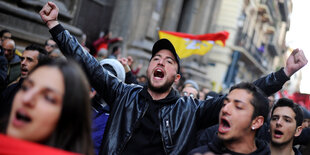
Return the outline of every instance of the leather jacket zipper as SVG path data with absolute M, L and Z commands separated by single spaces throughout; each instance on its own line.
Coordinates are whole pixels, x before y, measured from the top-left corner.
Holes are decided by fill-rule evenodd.
M 171 145 L 173 144 L 172 139 L 170 128 L 169 120 L 168 119 L 165 121 L 168 132 L 168 134 Z
M 168 155 L 165 145 L 164 139 L 163 136 L 162 126 L 160 122 L 160 127 L 159 127 L 161 135 L 162 144 L 166 155 Z M 159 112 L 159 120 L 162 121 L 161 118 L 161 111 L 162 107 Z

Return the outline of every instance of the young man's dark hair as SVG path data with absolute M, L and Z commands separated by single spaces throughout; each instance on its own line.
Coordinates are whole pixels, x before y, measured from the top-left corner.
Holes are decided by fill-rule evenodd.
M 114 46 L 112 49 L 112 54 L 113 54 L 117 51 L 118 51 L 120 47 L 118 46 Z
M 48 60 L 48 54 L 46 50 L 40 46 L 36 44 L 32 44 L 28 46 L 24 49 L 27 50 L 32 50 L 37 51 L 39 52 L 38 61 L 39 63 L 46 60 L 47 58 Z
M 282 98 L 278 100 L 272 109 L 271 114 L 272 116 L 274 111 L 274 110 L 279 107 L 290 107 L 294 112 L 296 114 L 295 118 L 296 122 L 296 126 L 301 126 L 303 121 L 303 113 L 299 105 L 294 103 L 292 100 L 286 98 Z
M 264 121 L 265 122 L 266 122 L 269 111 L 268 102 L 269 104 L 268 98 L 266 98 L 265 93 L 261 91 L 258 87 L 250 83 L 241 83 L 234 86 L 232 86 L 229 92 L 230 92 L 235 89 L 244 89 L 246 90 L 253 95 L 253 99 L 252 99 L 251 103 L 254 107 L 254 112 L 252 118 L 253 119 L 258 116 L 262 116 L 265 118 Z
M 4 29 L 0 31 L 0 36 L 1 38 L 4 34 L 5 33 L 11 33 L 9 30 L 5 29 Z

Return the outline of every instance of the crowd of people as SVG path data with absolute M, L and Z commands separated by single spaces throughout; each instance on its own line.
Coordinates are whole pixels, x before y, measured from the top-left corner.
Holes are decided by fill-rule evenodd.
M 111 33 L 106 32 L 103 37 L 94 42 L 95 53 L 91 54 L 88 49 L 66 30 L 62 26 L 57 20 L 59 11 L 58 7 L 52 2 L 48 2 L 39 13 L 51 34 L 52 38 L 47 39 L 44 47 L 33 44 L 26 47 L 20 56 L 15 54 L 15 43 L 10 32 L 6 30 L 1 31 L 0 74 L 1 91 L 0 98 L 0 132 L 4 135 L 72 152 L 84 154 L 230 154 L 273 154 L 309 154 L 310 146 L 310 114 L 308 110 L 286 98 L 280 98 L 274 102 L 267 98 L 279 91 L 292 75 L 306 65 L 308 61 L 301 49 L 295 49 L 288 58 L 284 67 L 251 83 L 243 82 L 232 86 L 228 94 L 219 94 L 199 87 L 197 83 L 190 79 L 186 80 L 180 89 L 175 89 L 174 84 L 179 82 L 181 78 L 180 60 L 171 41 L 162 38 L 154 43 L 152 53 L 145 75 L 137 77 L 142 65 L 133 70 L 133 59 L 130 55 L 126 58 L 121 58 L 121 48 L 117 46 L 113 47 L 110 56 L 108 47 L 111 42 L 122 41 L 121 37 L 111 39 Z

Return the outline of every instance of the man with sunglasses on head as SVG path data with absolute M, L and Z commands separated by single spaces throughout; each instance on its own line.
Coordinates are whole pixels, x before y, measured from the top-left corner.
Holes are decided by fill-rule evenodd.
M 183 88 L 181 94 L 181 96 L 189 96 L 195 99 L 196 98 L 198 98 L 199 88 L 198 84 L 195 81 L 191 80 L 186 80 L 184 83 Z
M 51 54 L 52 51 L 56 48 L 57 48 L 56 42 L 52 39 L 50 37 L 49 39 L 45 41 L 45 48 L 44 46 L 45 50 L 49 53 L 47 54 Z

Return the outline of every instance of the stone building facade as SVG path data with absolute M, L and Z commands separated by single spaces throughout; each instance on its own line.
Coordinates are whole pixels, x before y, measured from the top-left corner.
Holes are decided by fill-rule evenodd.
M 143 67 L 139 74 L 145 74 L 148 62 L 151 55 L 151 49 L 154 43 L 158 38 L 158 30 L 174 31 L 195 34 L 213 33 L 225 30 L 230 32 L 230 36 L 226 43 L 226 47 L 221 47 L 215 46 L 210 52 L 203 56 L 192 56 L 182 60 L 182 69 L 184 78 L 195 80 L 202 87 L 209 87 L 216 91 L 220 91 L 237 82 L 244 81 L 250 81 L 275 69 L 274 59 L 284 52 L 286 48 L 284 42 L 285 34 L 289 27 L 289 15 L 291 11 L 291 0 L 175 0 L 53 0 L 60 7 L 60 15 L 59 19 L 64 26 L 74 35 L 80 39 L 83 33 L 88 36 L 86 45 L 90 48 L 92 42 L 96 40 L 101 32 L 107 29 L 113 32 L 113 36 L 119 36 L 123 37 L 123 41 L 121 45 L 123 50 L 122 55 L 125 56 L 129 55 L 133 56 L 137 63 L 143 63 Z M 3 0 L 0 3 L 0 29 L 6 28 L 12 31 L 13 37 L 16 41 L 19 48 L 22 49 L 31 42 L 42 44 L 50 35 L 39 17 L 38 12 L 48 0 L 21 0 L 17 1 Z

